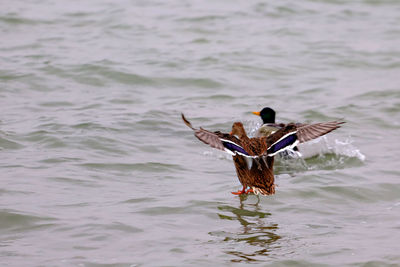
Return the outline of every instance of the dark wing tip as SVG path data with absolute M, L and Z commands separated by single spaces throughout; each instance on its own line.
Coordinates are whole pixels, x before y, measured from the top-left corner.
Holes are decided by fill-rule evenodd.
M 327 123 L 327 124 L 331 123 L 329 124 L 333 124 L 335 125 L 331 127 L 335 129 L 331 129 L 334 130 L 340 128 L 342 124 L 347 123 L 343 120 L 338 120 L 336 121 L 332 121 Z
M 181 115 L 182 119 L 187 126 L 193 130 L 195 130 L 195 129 L 191 124 L 185 117 L 183 113 L 181 113 Z
M 340 121 L 336 121 L 337 125 L 337 128 L 340 128 L 343 124 L 347 123 L 343 120 L 338 120 Z

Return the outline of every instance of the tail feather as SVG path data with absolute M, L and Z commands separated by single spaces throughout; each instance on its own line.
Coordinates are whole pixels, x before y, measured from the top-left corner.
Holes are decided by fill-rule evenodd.
M 264 196 L 271 195 L 275 194 L 275 185 L 273 185 L 267 189 L 269 190 L 258 187 L 252 187 L 253 191 L 253 193 L 257 195 L 260 194 Z

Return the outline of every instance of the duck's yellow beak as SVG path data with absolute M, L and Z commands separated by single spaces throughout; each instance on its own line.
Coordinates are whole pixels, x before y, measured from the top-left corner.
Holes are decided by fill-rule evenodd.
M 255 112 L 257 111 L 253 112 L 252 113 L 252 114 L 260 116 L 260 112 Z

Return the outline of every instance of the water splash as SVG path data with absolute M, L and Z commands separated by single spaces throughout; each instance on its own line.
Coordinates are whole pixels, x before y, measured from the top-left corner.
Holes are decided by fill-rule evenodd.
M 299 150 L 303 157 L 293 158 L 276 157 L 275 170 L 278 173 L 290 173 L 313 170 L 330 170 L 348 168 L 354 167 L 362 165 L 366 157 L 353 143 L 353 139 L 349 138 L 344 139 L 346 140 L 332 139 L 328 137 L 324 136 L 303 144 L 299 144 Z
M 353 140 L 349 137 L 344 140 L 335 139 L 331 139 L 325 136 L 310 141 L 299 145 L 299 148 L 302 154 L 305 159 L 324 154 L 331 154 L 340 155 L 352 158 L 356 158 L 363 162 L 366 159 L 365 155 L 360 152 L 360 150 L 353 145 Z

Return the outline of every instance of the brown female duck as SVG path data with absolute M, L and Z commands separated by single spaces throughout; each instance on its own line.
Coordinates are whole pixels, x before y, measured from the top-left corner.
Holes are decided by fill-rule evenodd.
M 198 129 L 194 128 L 182 113 L 182 118 L 185 124 L 192 129 L 199 140 L 212 147 L 226 152 L 232 155 L 234 162 L 238 178 L 243 187 L 240 191 L 231 193 L 236 194 L 243 194 L 253 192 L 256 194 L 269 195 L 275 193 L 274 177 L 273 170 L 274 156 L 279 153 L 288 149 L 292 149 L 299 143 L 305 142 L 326 134 L 340 127 L 343 122 L 337 121 L 304 125 L 300 127 L 292 123 L 286 125 L 272 134 L 266 137 L 249 138 L 246 133 L 242 123 L 236 122 L 233 124 L 231 133 L 212 132 L 202 128 Z M 247 186 L 251 188 L 246 191 Z

